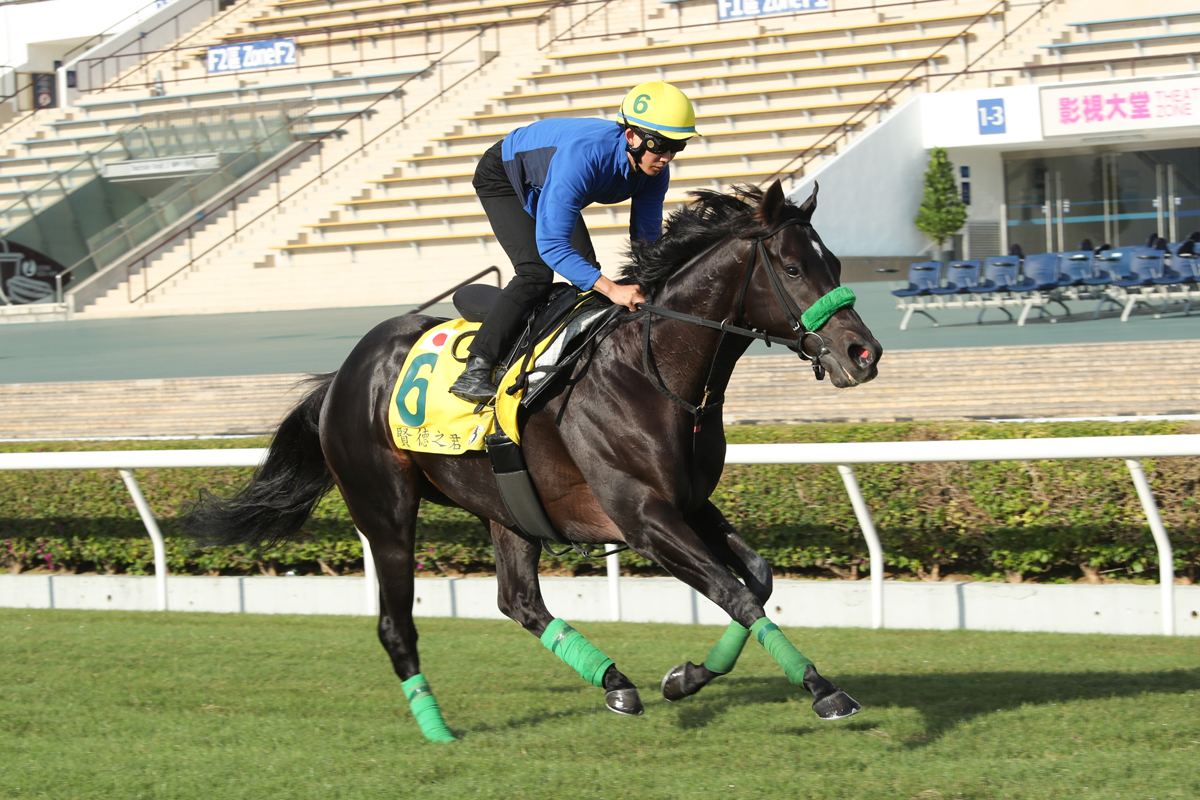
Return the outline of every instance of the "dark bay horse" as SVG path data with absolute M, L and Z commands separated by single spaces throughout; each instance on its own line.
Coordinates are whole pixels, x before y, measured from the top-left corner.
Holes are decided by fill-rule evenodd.
M 763 613 L 772 586 L 771 566 L 748 546 L 709 499 L 721 476 L 726 449 L 720 403 L 736 362 L 752 340 L 729 329 L 781 341 L 828 374 L 835 387 L 850 387 L 874 378 L 882 349 L 839 288 L 840 262 L 822 243 L 809 222 L 816 207 L 816 190 L 799 208 L 787 202 L 778 181 L 767 190 L 743 189 L 739 195 L 698 192 L 695 203 L 673 214 L 659 242 L 636 242 L 622 279 L 640 284 L 652 311 L 620 312 L 555 389 L 543 393 L 525 416 L 522 438 L 527 464 L 550 520 L 566 539 L 587 545 L 626 544 L 714 602 L 731 616 L 730 626 L 702 664 L 686 663 L 668 671 L 661 688 L 667 700 L 681 700 L 730 670 L 752 634 L 778 662 L 791 682 L 812 692 L 814 711 L 823 719 L 838 719 L 858 712 L 860 705 L 818 673 Z M 185 518 L 185 526 L 200 539 L 226 544 L 276 542 L 296 534 L 320 498 L 337 484 L 357 527 L 369 540 L 379 576 L 381 601 L 378 632 L 422 730 L 431 741 L 453 741 L 420 668 L 413 617 L 415 528 L 420 501 L 463 507 L 484 522 L 494 542 L 500 608 L 593 685 L 604 688 L 608 708 L 632 716 L 644 711 L 635 685 L 599 650 L 545 607 L 538 583 L 539 542 L 519 531 L 499 495 L 487 456 L 480 452 L 446 456 L 398 450 L 388 428 L 389 397 L 411 345 L 438 319 L 405 315 L 381 323 L 363 337 L 337 372 L 312 378 L 313 388 L 280 425 L 265 460 L 249 484 L 231 499 L 203 496 Z

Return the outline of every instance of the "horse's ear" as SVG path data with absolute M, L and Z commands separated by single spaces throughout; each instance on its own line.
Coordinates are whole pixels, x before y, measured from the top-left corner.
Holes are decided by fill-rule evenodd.
M 775 180 L 764 194 L 756 213 L 759 220 L 765 223 L 772 223 L 777 219 L 786 199 L 779 180 Z
M 810 196 L 799 208 L 801 215 L 806 221 L 810 220 L 817 207 L 817 197 L 819 189 L 819 183 L 814 182 L 813 189 Z

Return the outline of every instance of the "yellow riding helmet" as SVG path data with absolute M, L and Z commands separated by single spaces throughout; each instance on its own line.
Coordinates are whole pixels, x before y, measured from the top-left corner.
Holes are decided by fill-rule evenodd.
M 659 133 L 663 137 L 678 140 L 685 140 L 697 135 L 694 110 L 690 101 L 683 92 L 673 85 L 660 81 L 640 83 L 627 93 L 621 104 L 618 114 L 618 120 L 624 124 Z

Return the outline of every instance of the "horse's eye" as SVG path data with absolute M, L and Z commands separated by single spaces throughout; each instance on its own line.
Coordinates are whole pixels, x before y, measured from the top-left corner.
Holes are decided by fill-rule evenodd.
M 795 265 L 787 265 L 784 269 L 785 272 L 789 277 L 794 278 L 799 277 L 801 272 L 799 266 Z

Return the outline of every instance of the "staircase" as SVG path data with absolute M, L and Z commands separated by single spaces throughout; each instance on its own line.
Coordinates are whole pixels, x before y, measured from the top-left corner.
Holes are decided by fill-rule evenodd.
M 809 369 L 784 356 L 744 356 L 734 373 L 726 402 L 726 423 L 737 423 L 1095 417 L 1183 414 L 1200 414 L 1200 387 L 1193 377 L 1200 364 L 1195 341 L 1139 342 L 1137 368 L 1131 370 L 1128 343 L 906 350 L 888 351 L 881 360 L 878 379 L 853 389 L 838 390 L 813 380 Z
M 1156 0 L 1152 7 L 1134 8 L 1117 0 L 1090 0 L 1086 3 L 1059 0 L 1035 15 L 1031 21 L 1018 29 L 986 57 L 971 68 L 975 71 L 1006 70 L 1002 73 L 964 76 L 951 85 L 952 89 L 986 88 L 1030 82 L 1078 81 L 1145 76 L 1196 70 L 1197 44 L 1195 38 L 1155 43 L 1146 49 L 1130 42 L 1124 55 L 1154 55 L 1162 58 L 1134 63 L 1121 58 L 1122 51 L 1071 50 L 1055 53 L 1042 46 L 1047 45 L 1162 33 L 1160 20 L 1131 23 L 1115 29 L 1108 25 L 1091 31 L 1080 30 L 1071 24 L 1096 20 L 1119 20 L 1155 14 L 1171 14 L 1197 11 L 1189 0 Z M 1036 3 L 1010 3 L 1006 22 L 1011 26 L 1021 23 L 1038 7 Z M 1200 15 L 1172 23 L 1171 30 L 1200 32 Z
M 853 389 L 838 390 L 813 379 L 811 370 L 791 355 L 746 356 L 739 361 L 727 393 L 724 412 L 726 424 L 1088 417 L 1200 414 L 1200 386 L 1193 377 L 1200 371 L 1200 341 L 1141 342 L 1135 369 L 1131 369 L 1127 344 L 1106 344 L 887 351 L 882 359 L 877 380 Z M 270 433 L 300 396 L 297 386 L 304 374 L 150 380 L 0 384 L 0 407 L 6 409 L 0 439 L 67 439 L 93 437 L 198 436 Z

